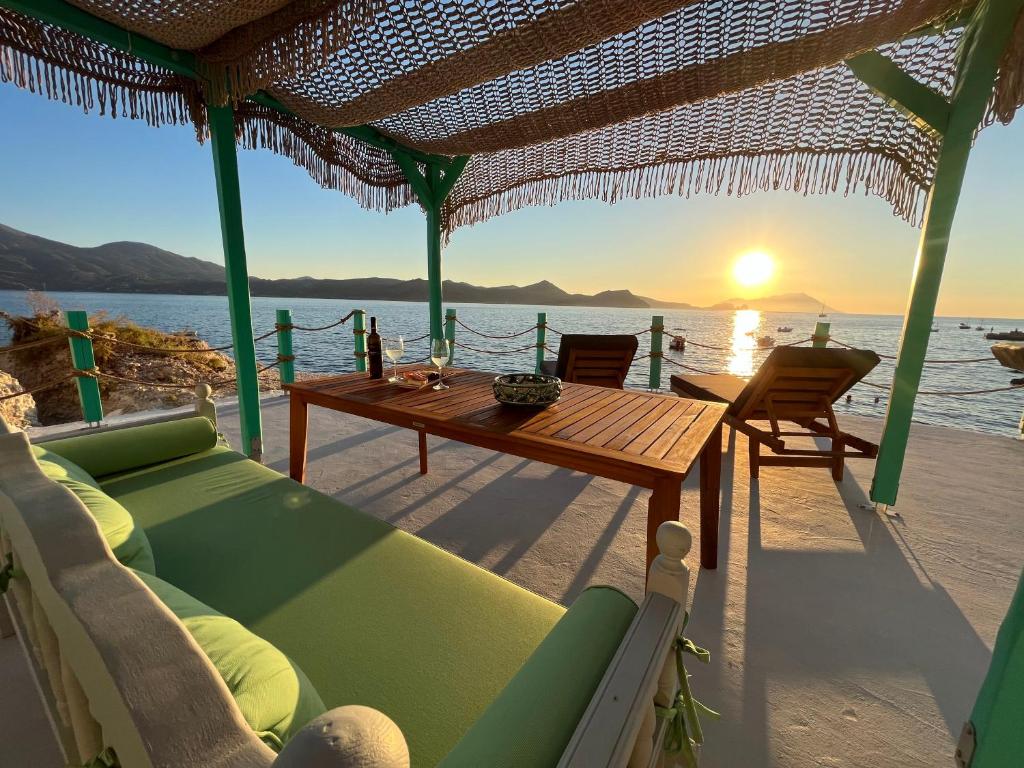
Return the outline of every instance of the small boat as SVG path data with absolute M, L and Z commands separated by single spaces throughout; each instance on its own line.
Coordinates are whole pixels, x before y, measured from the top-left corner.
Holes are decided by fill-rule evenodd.
M 985 338 L 989 340 L 1016 341 L 1024 341 L 1024 332 L 1019 329 L 1012 330 L 1014 331 L 996 332 L 992 332 L 986 333 Z
M 934 326 L 931 328 L 931 332 L 934 333 L 939 331 L 939 328 Z
M 958 326 L 959 329 L 970 329 L 971 327 L 969 323 L 961 322 L 960 322 Z
M 777 332 L 780 333 L 788 333 L 792 332 L 793 328 L 789 326 L 781 326 L 777 327 Z
M 827 317 L 827 314 L 825 310 L 825 305 L 823 304 L 822 303 L 821 308 L 818 317 L 823 318 L 823 317 Z
M 981 325 L 979 325 L 975 327 L 976 332 L 977 331 L 984 331 L 984 327 Z
M 776 342 L 774 338 L 769 335 L 765 335 L 757 338 L 757 347 L 762 349 L 774 347 Z
M 745 332 L 745 335 L 750 337 L 754 337 L 755 333 L 754 329 L 749 331 Z
M 673 336 L 669 344 L 671 350 L 681 351 L 685 351 L 686 341 L 685 336 Z

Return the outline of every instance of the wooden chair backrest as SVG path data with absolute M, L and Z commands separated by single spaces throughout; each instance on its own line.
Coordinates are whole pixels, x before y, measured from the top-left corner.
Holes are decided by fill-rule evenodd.
M 830 416 L 832 405 L 877 365 L 879 358 L 874 352 L 866 350 L 798 348 L 791 347 L 774 350 L 729 409 L 729 414 L 739 420 L 778 420 L 801 421 Z
M 636 337 L 629 335 L 564 335 L 561 341 L 557 369 L 557 374 L 563 381 L 619 389 L 623 388 L 638 345 Z

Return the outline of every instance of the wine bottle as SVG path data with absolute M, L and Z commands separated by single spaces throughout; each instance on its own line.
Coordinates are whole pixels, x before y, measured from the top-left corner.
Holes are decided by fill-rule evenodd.
M 369 365 L 369 374 L 371 379 L 379 379 L 383 378 L 383 368 L 382 345 L 381 338 L 377 330 L 376 317 L 371 317 L 371 329 L 367 339 L 367 350 Z

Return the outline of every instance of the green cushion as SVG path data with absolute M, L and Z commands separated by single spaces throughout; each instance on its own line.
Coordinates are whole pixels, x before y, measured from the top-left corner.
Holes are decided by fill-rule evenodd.
M 278 751 L 297 731 L 314 718 L 325 712 L 325 707 L 315 688 L 300 668 L 272 644 L 252 633 L 236 621 L 219 613 L 195 598 L 153 575 L 136 571 L 137 575 L 184 625 L 224 680 L 236 701 L 245 720 L 257 735 Z
M 352 703 L 375 707 L 395 720 L 406 737 L 415 767 L 438 764 L 510 680 L 565 611 L 561 607 L 439 549 L 224 448 L 102 482 L 105 490 L 125 505 L 148 532 L 163 578 L 240 622 L 296 660 L 308 674 L 329 708 Z
M 218 436 L 214 425 L 204 417 L 192 417 L 183 419 L 80 436 L 47 442 L 45 448 L 77 464 L 92 476 L 98 478 L 160 463 L 207 450 L 216 445 Z
M 513 679 L 442 763 L 442 768 L 548 768 L 557 764 L 637 611 L 635 603 L 616 589 L 592 586 L 578 598 Z
M 44 445 L 32 445 L 32 451 L 47 477 L 55 481 L 74 480 L 99 489 L 99 484 L 92 476 L 79 466 L 61 455 L 49 450 Z M 45 467 L 42 462 L 46 462 Z
M 156 572 L 152 549 L 144 531 L 135 522 L 131 515 L 122 505 L 102 491 L 96 481 L 80 467 L 61 456 L 40 446 L 33 446 L 33 452 L 44 474 L 50 479 L 59 483 L 75 494 L 95 519 L 103 536 L 119 562 L 126 566 L 150 573 Z

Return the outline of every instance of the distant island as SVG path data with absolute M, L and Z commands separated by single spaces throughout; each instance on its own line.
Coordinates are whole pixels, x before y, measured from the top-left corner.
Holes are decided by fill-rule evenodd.
M 225 275 L 223 266 L 192 257 L 185 257 L 142 242 L 114 242 L 90 248 L 80 247 L 36 236 L 0 224 L 0 289 L 198 295 L 224 295 Z M 443 283 L 444 300 L 455 303 L 508 304 L 624 308 L 733 310 L 742 308 L 786 312 L 819 312 L 824 304 L 805 293 L 792 293 L 753 299 L 730 299 L 706 308 L 686 303 L 665 301 L 637 295 L 628 290 L 606 290 L 593 295 L 570 293 L 545 280 L 531 285 L 484 287 L 447 280 Z M 317 279 L 309 276 L 284 279 L 250 278 L 250 294 L 263 297 L 401 301 L 427 301 L 429 288 L 426 279 L 403 280 L 390 278 Z

